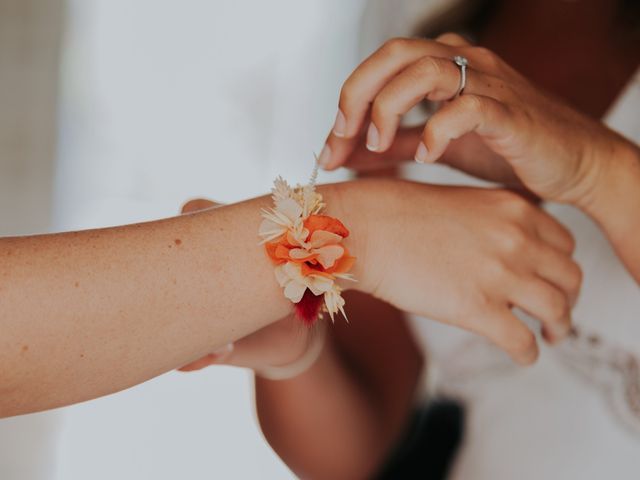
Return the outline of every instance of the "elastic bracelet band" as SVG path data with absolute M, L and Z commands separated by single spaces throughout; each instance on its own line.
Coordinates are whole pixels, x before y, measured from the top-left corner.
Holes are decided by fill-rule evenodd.
M 255 371 L 256 375 L 269 380 L 284 380 L 291 379 L 303 373 L 313 366 L 320 356 L 324 347 L 327 333 L 326 330 L 327 328 L 325 322 L 319 322 L 314 326 L 311 339 L 306 351 L 299 359 L 285 366 L 267 366 Z
M 307 325 L 312 325 L 321 317 L 323 312 L 328 312 L 333 322 L 335 315 L 339 312 L 346 318 L 341 288 L 337 283 L 338 279 L 355 281 L 354 277 L 348 273 L 355 261 L 341 242 L 350 234 L 348 230 L 338 219 L 322 214 L 325 205 L 321 194 L 316 191 L 315 184 L 318 167 L 316 163 L 310 182 L 304 186 L 290 187 L 288 183 L 279 176 L 275 181 L 272 191 L 273 207 L 262 211 L 263 220 L 258 231 L 267 254 L 275 266 L 275 276 L 286 297 L 294 303 L 297 318 Z

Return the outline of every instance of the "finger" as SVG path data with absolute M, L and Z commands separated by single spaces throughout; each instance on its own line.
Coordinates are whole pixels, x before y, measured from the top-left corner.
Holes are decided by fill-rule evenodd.
M 452 47 L 433 41 L 418 39 L 391 39 L 358 66 L 354 72 L 347 78 L 341 90 L 339 105 L 339 109 L 331 135 L 343 138 L 351 138 L 357 136 L 361 131 L 370 103 L 383 86 L 398 73 L 418 59 L 426 55 L 441 57 L 450 57 L 454 55 Z M 336 163 L 330 163 L 328 168 L 335 168 Z
M 526 277 L 514 277 L 510 283 L 511 287 L 508 296 L 510 302 L 541 322 L 544 336 L 551 343 L 555 343 L 566 337 L 571 327 L 570 304 L 566 294 L 557 287 L 537 276 Z
M 574 237 L 568 229 L 552 216 L 543 210 L 536 209 L 537 220 L 535 223 L 536 233 L 543 241 L 547 242 L 559 251 L 569 255 L 573 254 L 576 245 Z
M 356 146 L 352 152 L 348 155 L 344 166 L 359 172 L 375 170 L 391 167 L 405 161 L 412 160 L 418 144 L 421 140 L 423 128 L 419 126 L 420 127 L 400 128 L 397 133 L 391 146 L 384 152 L 379 153 L 368 150 L 362 141 Z
M 209 354 L 197 360 L 177 369 L 178 371 L 185 372 L 196 371 L 205 368 L 214 364 L 217 362 L 218 356 L 215 354 Z
M 582 271 L 578 264 L 568 255 L 545 243 L 539 245 L 531 248 L 537 249 L 528 256 L 535 260 L 533 266 L 533 271 L 537 273 L 542 279 L 550 283 L 561 290 L 565 295 L 569 302 L 569 307 L 573 307 L 578 297 L 582 283 Z
M 509 141 L 517 136 L 517 131 L 515 123 L 507 106 L 495 99 L 480 95 L 464 94 L 446 104 L 429 119 L 424 129 L 422 142 L 418 146 L 415 156 L 415 160 L 421 163 L 434 162 L 440 158 L 452 141 L 472 132 L 476 132 L 495 153 L 502 156 L 507 156 L 506 146 Z
M 359 145 L 364 145 L 364 135 L 351 138 L 340 138 L 330 134 L 327 139 L 325 144 L 318 158 L 318 162 L 320 166 L 327 170 L 333 170 L 343 165 L 350 156 L 357 150 Z
M 181 211 L 182 214 L 191 213 L 213 207 L 219 206 L 222 204 L 211 201 L 207 199 L 194 199 L 187 202 L 182 206 Z
M 229 343 L 211 353 L 179 368 L 178 370 L 184 372 L 194 371 L 202 369 L 215 364 L 222 364 L 231 360 L 234 350 L 234 343 Z
M 467 39 L 460 35 L 452 32 L 449 32 L 442 34 L 435 39 L 437 42 L 454 47 L 463 47 L 472 45 Z
M 460 69 L 451 59 L 428 56 L 424 56 L 409 66 L 386 84 L 374 98 L 371 108 L 371 122 L 368 128 L 366 145 L 369 150 L 379 152 L 384 151 L 391 145 L 402 116 L 426 98 L 431 101 L 439 101 L 448 100 L 455 96 L 459 89 L 461 74 Z M 482 95 L 496 98 L 500 91 L 494 88 L 495 83 L 487 75 L 467 67 L 465 93 L 473 95 Z
M 535 362 L 539 353 L 538 345 L 533 332 L 505 306 L 504 308 L 497 308 L 487 311 L 486 317 L 479 318 L 477 322 L 474 322 L 470 329 L 483 336 L 510 355 L 514 361 L 522 365 L 529 365 Z

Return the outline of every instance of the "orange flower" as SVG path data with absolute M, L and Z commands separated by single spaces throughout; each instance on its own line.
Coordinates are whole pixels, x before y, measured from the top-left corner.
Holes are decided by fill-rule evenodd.
M 337 283 L 336 279 L 355 280 L 348 272 L 353 266 L 355 259 L 342 244 L 343 239 L 349 236 L 349 230 L 337 219 L 320 213 L 325 206 L 321 195 L 315 191 L 315 176 L 318 170 L 315 170 L 309 185 L 292 188 L 281 178 L 276 179 L 272 194 L 275 207 L 261 210 L 263 219 L 258 232 L 268 256 L 276 266 L 275 271 L 276 279 L 284 291 L 284 295 L 295 304 L 297 314 L 308 326 L 318 319 L 322 303 L 332 319 L 339 312 L 346 316 L 343 308 L 345 302 L 341 295 L 342 289 Z
M 311 215 L 303 222 L 306 236 L 302 242 L 297 241 L 292 235 L 282 235 L 277 241 L 268 243 L 264 246 L 270 258 L 277 266 L 290 261 L 301 265 L 301 271 L 304 276 L 313 275 L 319 275 L 334 279 L 334 274 L 348 273 L 356 259 L 350 256 L 347 250 L 341 243 L 343 239 L 349 235 L 347 228 L 338 220 L 332 217 L 324 215 Z
M 345 239 L 349 234 L 348 230 L 338 219 L 325 215 L 310 215 L 304 222 L 304 227 L 309 230 L 310 234 L 317 230 L 321 230 L 330 232 L 339 235 Z

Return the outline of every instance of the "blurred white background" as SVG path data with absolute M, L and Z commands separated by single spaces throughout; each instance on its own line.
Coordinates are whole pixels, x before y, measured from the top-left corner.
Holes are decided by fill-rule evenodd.
M 222 201 L 234 201 L 266 192 L 274 176 L 281 173 L 294 181 L 304 181 L 312 168 L 312 152 L 318 152 L 335 114 L 339 86 L 358 60 L 358 30 L 365 1 L 307 0 L 155 1 L 151 0 L 0 0 L 0 233 L 6 235 L 93 227 L 175 215 L 184 199 L 203 195 Z M 255 420 L 251 379 L 247 372 L 221 367 L 190 374 L 171 373 L 125 392 L 65 409 L 0 421 L 0 480 L 171 479 L 179 478 L 270 479 L 293 478 L 262 438 Z

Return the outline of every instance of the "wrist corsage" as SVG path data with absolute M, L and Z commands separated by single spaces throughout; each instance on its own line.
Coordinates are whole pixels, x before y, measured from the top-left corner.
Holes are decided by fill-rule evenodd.
M 315 189 L 316 168 L 309 184 L 293 188 L 280 177 L 276 179 L 272 190 L 273 208 L 261 210 L 263 219 L 259 229 L 259 234 L 267 254 L 275 266 L 275 275 L 278 282 L 283 289 L 285 297 L 294 303 L 297 317 L 306 325 L 311 325 L 322 316 L 322 312 L 328 312 L 333 322 L 335 316 L 339 311 L 346 318 L 341 288 L 337 283 L 337 279 L 354 280 L 353 276 L 348 273 L 355 261 L 343 244 L 343 240 L 349 235 L 349 231 L 340 220 L 321 214 L 325 206 L 322 196 Z

